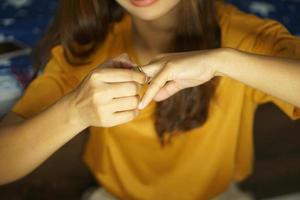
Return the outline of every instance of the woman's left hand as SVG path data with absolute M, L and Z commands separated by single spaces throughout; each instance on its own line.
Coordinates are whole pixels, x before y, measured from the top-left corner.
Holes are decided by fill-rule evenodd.
M 213 61 L 216 50 L 209 50 L 205 51 L 198 51 L 179 53 L 171 54 L 167 54 L 160 56 L 153 60 L 147 65 L 142 68 L 146 75 L 152 78 L 148 88 L 138 108 L 141 109 L 145 108 L 153 99 L 156 101 L 161 101 L 166 99 L 183 89 L 200 85 L 210 80 L 215 76 L 216 72 Z

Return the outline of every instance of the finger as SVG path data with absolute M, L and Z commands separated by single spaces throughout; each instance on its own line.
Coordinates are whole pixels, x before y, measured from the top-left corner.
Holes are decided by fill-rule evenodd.
M 161 88 L 154 98 L 155 101 L 162 101 L 168 98 L 176 93 L 182 89 L 179 84 L 175 81 L 171 81 L 166 84 L 166 85 Z
M 153 62 L 153 63 L 142 66 L 142 70 L 143 70 L 147 77 L 153 77 L 157 75 L 162 69 L 165 64 L 165 62 L 159 61 L 155 62 Z
M 100 79 L 105 82 L 109 83 L 120 82 L 126 82 L 133 81 L 142 84 L 144 84 L 146 80 L 146 77 L 144 73 L 141 73 L 133 70 L 125 69 L 115 69 L 110 68 L 106 69 L 103 69 L 99 71 L 98 72 L 99 79 Z
M 126 123 L 132 120 L 137 116 L 139 112 L 137 110 L 133 110 L 131 111 L 125 111 L 121 112 L 113 113 L 114 123 L 111 125 L 113 126 L 121 124 Z
M 169 61 L 166 59 L 154 59 L 156 60 L 152 61 L 146 65 L 145 64 L 142 68 L 145 74 L 149 77 L 155 77 Z M 163 56 L 170 55 L 179 55 L 183 53 L 171 53 L 169 54 L 163 54 Z
M 137 107 L 139 102 L 139 97 L 137 96 L 133 96 L 129 97 L 125 97 L 116 99 L 113 99 L 111 104 L 110 105 L 112 108 L 113 112 L 117 112 L 124 111 L 134 110 L 138 108 Z
M 140 103 L 138 107 L 140 110 L 144 109 L 151 101 L 156 95 L 158 92 L 165 84 L 168 80 L 168 70 L 165 69 L 162 71 L 151 81 L 149 86 L 143 97 L 141 102 Z
M 138 95 L 140 91 L 142 86 L 134 82 L 126 82 L 122 83 L 116 83 L 110 84 L 111 90 L 110 90 L 112 94 L 111 95 L 112 98 L 118 98 L 134 96 Z

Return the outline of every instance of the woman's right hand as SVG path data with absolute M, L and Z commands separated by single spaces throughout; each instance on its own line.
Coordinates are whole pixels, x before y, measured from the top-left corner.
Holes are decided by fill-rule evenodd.
M 139 103 L 139 90 L 146 80 L 146 76 L 142 73 L 129 69 L 135 65 L 129 60 L 127 56 L 123 54 L 123 55 L 108 61 L 100 65 L 100 67 L 92 71 L 84 80 L 79 87 L 70 94 L 70 101 L 72 119 L 76 118 L 76 122 L 81 124 L 86 128 L 90 126 L 103 127 L 110 127 L 131 121 L 136 117 L 139 111 L 138 111 L 137 107 Z

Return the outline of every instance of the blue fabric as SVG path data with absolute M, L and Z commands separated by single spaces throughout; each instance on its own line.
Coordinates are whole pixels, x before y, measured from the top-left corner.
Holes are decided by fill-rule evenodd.
M 5 37 L 13 36 L 14 38 L 23 42 L 31 46 L 33 46 L 39 38 L 47 25 L 56 8 L 57 0 L 4 0 L 0 0 L 0 34 Z
M 10 41 L 16 40 L 24 43 L 30 47 L 33 47 L 41 36 L 52 16 L 57 6 L 57 0 L 49 0 L 45 1 L 41 0 L 0 0 L 0 42 L 9 40 Z M 19 81 L 24 89 L 30 80 L 33 73 L 32 72 L 31 58 L 29 54 L 28 56 L 19 56 L 15 58 L 8 60 L 0 62 L 0 68 L 5 68 L 8 62 L 10 64 L 11 72 Z M 1 72 L 3 76 L 3 72 Z
M 12 72 L 10 67 L 1 67 L 0 70 L 0 117 L 4 115 L 7 111 L 9 111 L 11 107 L 15 102 L 21 96 L 22 92 L 22 87 L 17 79 Z
M 24 43 L 31 47 L 33 47 L 41 36 L 53 14 L 56 8 L 57 0 L 0 0 L 0 41 L 16 40 Z M 20 56 L 10 59 L 0 59 L 0 117 L 9 110 L 21 95 L 23 90 L 32 78 L 33 71 L 32 68 L 30 55 L 26 56 Z

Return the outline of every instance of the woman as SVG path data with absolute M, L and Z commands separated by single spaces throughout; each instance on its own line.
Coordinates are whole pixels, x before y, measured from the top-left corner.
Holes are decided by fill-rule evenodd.
M 89 127 L 91 132 L 84 157 L 87 164 L 101 185 L 114 196 L 121 199 L 211 199 L 224 191 L 232 181 L 241 181 L 251 173 L 252 158 L 252 129 L 254 113 L 257 105 L 269 101 L 274 102 L 293 119 L 300 118 L 300 63 L 297 59 L 300 55 L 300 41 L 279 24 L 273 21 L 264 20 L 242 13 L 232 6 L 210 0 L 119 0 L 115 1 L 97 0 L 61 0 L 59 11 L 39 51 L 39 57 L 49 61 L 42 75 L 31 83 L 24 95 L 4 121 L 0 136 L 0 165 L 1 183 L 10 182 L 23 176 L 35 168 L 56 150 L 83 130 Z M 137 65 L 142 65 L 142 72 L 135 70 Z M 48 50 L 52 49 L 51 57 Z

